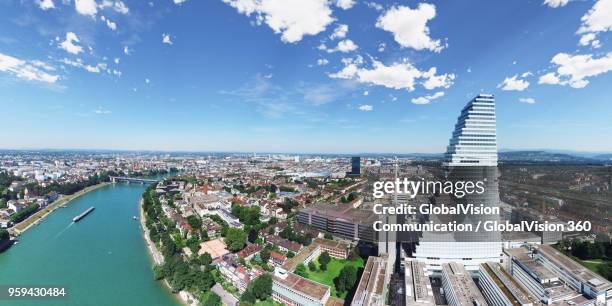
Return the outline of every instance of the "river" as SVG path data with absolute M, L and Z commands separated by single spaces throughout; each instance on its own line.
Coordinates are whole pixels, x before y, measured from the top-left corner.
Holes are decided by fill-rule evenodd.
M 90 192 L 70 202 L 66 208 L 60 208 L 46 217 L 42 223 L 31 228 L 19 237 L 19 243 L 0 255 L 0 285 L 58 285 L 67 287 L 68 298 L 59 300 L 39 300 L 17 301 L 0 300 L 0 305 L 49 305 L 68 306 L 72 305 L 119 306 L 123 305 L 172 306 L 181 305 L 177 298 L 168 291 L 161 282 L 153 281 L 152 262 L 143 239 L 139 220 L 133 220 L 133 216 L 139 216 L 139 199 L 147 185 L 118 183 L 106 186 Z M 71 219 L 91 206 L 96 209 L 76 224 Z

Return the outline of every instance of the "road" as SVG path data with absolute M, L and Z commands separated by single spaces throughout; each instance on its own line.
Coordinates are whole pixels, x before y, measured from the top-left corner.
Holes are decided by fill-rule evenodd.
M 222 286 L 217 283 L 212 287 L 212 291 L 219 296 L 220 296 L 222 301 L 223 305 L 229 306 L 233 306 L 237 305 L 239 300 L 232 295 L 224 289 L 223 288 Z

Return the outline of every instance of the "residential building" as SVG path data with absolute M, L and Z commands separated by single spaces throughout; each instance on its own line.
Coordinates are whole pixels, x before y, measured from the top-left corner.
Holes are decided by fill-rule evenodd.
M 273 276 L 272 297 L 277 302 L 290 306 L 321 306 L 326 305 L 330 297 L 331 292 L 330 287 L 304 278 L 280 268 L 276 268 Z

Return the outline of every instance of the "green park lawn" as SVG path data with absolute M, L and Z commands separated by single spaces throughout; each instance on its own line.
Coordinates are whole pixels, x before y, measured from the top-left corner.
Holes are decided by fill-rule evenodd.
M 340 295 L 337 295 L 334 283 L 334 278 L 338 276 L 341 270 L 344 266 L 349 265 L 353 266 L 358 269 L 364 267 L 364 262 L 362 258 L 359 258 L 355 260 L 341 260 L 333 258 L 331 260 L 327 266 L 327 270 L 321 272 L 317 257 L 317 259 L 313 260 L 318 270 L 314 272 L 309 270 L 306 265 L 307 274 L 307 278 L 319 283 L 321 283 L 330 286 L 331 290 L 331 295 L 344 299 L 346 296 L 346 292 Z
M 607 262 L 605 260 L 597 259 L 592 259 L 590 260 L 579 260 L 579 261 L 582 265 L 586 267 L 590 270 L 594 272 L 598 273 L 598 266 L 601 264 L 603 264 Z

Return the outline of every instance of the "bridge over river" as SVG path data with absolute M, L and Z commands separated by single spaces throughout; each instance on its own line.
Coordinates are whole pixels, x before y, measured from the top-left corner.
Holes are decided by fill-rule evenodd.
M 129 177 L 124 177 L 110 176 L 109 178 L 111 182 L 115 183 L 116 182 L 126 182 L 130 183 L 132 182 L 144 184 L 147 183 L 154 183 L 158 181 L 154 179 L 139 178 Z

